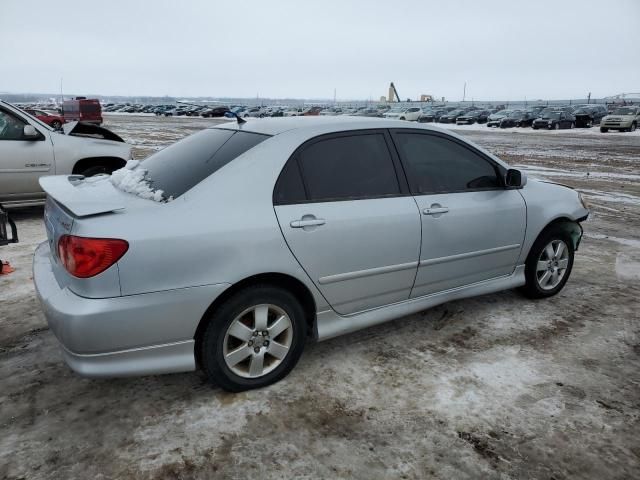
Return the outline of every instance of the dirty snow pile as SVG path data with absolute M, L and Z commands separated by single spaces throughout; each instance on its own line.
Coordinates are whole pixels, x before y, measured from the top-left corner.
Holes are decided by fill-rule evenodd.
M 145 199 L 149 199 L 158 202 L 170 201 L 172 199 L 165 199 L 163 190 L 155 190 L 150 187 L 150 182 L 145 179 L 147 170 L 139 168 L 140 161 L 136 160 L 129 160 L 124 167 L 113 172 L 110 178 L 112 184 L 124 192 L 131 193 Z

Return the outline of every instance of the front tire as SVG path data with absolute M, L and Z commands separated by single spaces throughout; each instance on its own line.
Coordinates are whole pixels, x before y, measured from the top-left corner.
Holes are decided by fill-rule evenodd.
M 638 125 L 634 122 L 633 122 L 629 130 L 630 132 L 634 132 L 636 130 L 637 126 Z
M 608 128 L 601 127 L 600 130 L 601 133 L 606 133 L 608 132 Z
M 534 243 L 527 258 L 525 266 L 525 273 L 526 283 L 521 289 L 526 296 L 533 299 L 550 297 L 561 291 L 569 278 L 572 269 L 574 258 L 574 249 L 572 240 L 570 235 L 558 226 L 554 226 L 543 232 Z
M 85 177 L 90 177 L 101 174 L 112 174 L 113 169 L 103 165 L 96 165 L 89 167 L 79 173 Z
M 199 346 L 202 366 L 209 380 L 227 391 L 235 392 L 264 387 L 280 380 L 288 374 L 298 362 L 305 346 L 307 325 L 304 310 L 293 294 L 286 290 L 268 285 L 258 285 L 238 292 L 227 300 L 211 315 Z

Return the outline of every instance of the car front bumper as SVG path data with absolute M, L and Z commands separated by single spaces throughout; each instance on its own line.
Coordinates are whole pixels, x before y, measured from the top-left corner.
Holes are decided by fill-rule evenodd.
M 194 337 L 197 326 L 210 304 L 230 285 L 219 284 L 126 296 L 107 298 L 87 298 L 78 296 L 68 288 L 59 286 L 52 269 L 48 242 L 38 245 L 34 256 L 33 275 L 36 292 L 51 330 L 61 344 L 64 359 L 73 370 L 82 375 L 92 377 L 128 376 L 193 371 L 196 367 L 194 348 Z
M 604 128 L 613 129 L 624 129 L 631 128 L 632 124 L 632 121 L 604 121 L 606 122 L 601 122 L 600 126 Z

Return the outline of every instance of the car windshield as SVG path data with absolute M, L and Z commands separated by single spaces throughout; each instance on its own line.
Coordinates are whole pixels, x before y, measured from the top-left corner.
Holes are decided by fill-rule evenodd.
M 524 112 L 517 111 L 513 111 L 515 112 L 511 112 L 508 116 L 510 118 L 518 118 L 522 117 L 523 113 Z
M 593 107 L 580 107 L 575 110 L 574 111 L 575 114 L 583 114 L 587 113 L 588 114 L 592 112 L 594 110 Z
M 629 107 L 624 107 L 622 108 L 617 108 L 613 113 L 613 114 L 618 115 L 635 115 L 638 110 L 637 108 Z
M 497 112 L 493 115 L 500 116 L 506 116 L 510 114 L 512 112 L 509 110 L 502 110 Z
M 545 114 L 543 118 L 548 119 L 559 119 L 561 112 L 550 112 L 546 114 Z
M 403 108 L 400 108 L 396 107 L 389 110 L 389 113 L 401 113 L 405 111 L 407 109 Z
M 150 156 L 141 163 L 141 167 L 147 171 L 145 178 L 154 190 L 162 190 L 166 198 L 176 198 L 184 193 L 236 158 L 268 138 L 270 136 L 255 133 L 215 128 L 209 128 L 192 135 Z

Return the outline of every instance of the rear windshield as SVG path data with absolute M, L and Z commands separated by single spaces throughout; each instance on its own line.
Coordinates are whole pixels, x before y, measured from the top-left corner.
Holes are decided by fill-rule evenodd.
M 84 104 L 80 104 L 80 108 L 83 113 L 100 113 L 101 109 L 100 105 L 96 103 L 82 103 Z
M 220 129 L 205 129 L 182 140 L 150 156 L 141 163 L 141 168 L 147 170 L 146 178 L 153 190 L 162 190 L 165 196 L 176 198 L 184 193 L 222 167 L 234 159 L 268 138 L 269 136 L 249 132 Z

